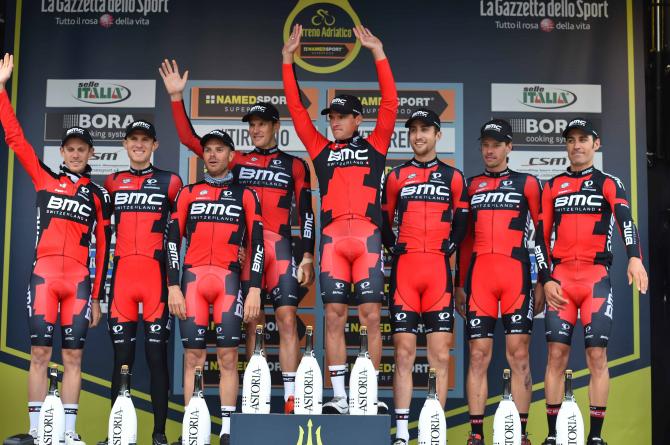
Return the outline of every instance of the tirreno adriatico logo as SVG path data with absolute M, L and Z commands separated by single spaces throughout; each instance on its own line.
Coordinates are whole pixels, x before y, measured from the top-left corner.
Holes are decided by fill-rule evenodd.
M 298 439 L 295 445 L 324 445 L 321 438 L 321 426 L 317 427 L 313 438 L 313 431 L 312 433 L 313 423 L 311 417 L 307 423 L 307 432 L 305 438 L 305 432 L 302 426 L 299 426 L 299 432 Z
M 103 83 L 96 81 L 90 81 L 88 82 L 80 82 L 77 87 L 75 98 L 82 102 L 97 104 L 105 104 L 116 103 L 124 101 L 131 96 L 131 92 L 129 88 L 119 84 Z

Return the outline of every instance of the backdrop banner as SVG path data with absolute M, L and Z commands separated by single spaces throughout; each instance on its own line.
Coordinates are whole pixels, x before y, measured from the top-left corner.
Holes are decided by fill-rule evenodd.
M 380 100 L 373 60 L 368 50 L 360 46 L 350 28 L 362 23 L 382 40 L 399 90 L 399 112 L 387 162 L 388 169 L 413 157 L 404 120 L 419 107 L 431 107 L 441 117 L 443 134 L 437 148 L 439 157 L 472 177 L 483 170 L 478 139 L 480 125 L 492 118 L 508 119 L 514 130 L 514 148 L 508 160 L 512 169 L 537 175 L 543 181 L 563 171 L 568 165 L 562 132 L 570 119 L 578 115 L 592 120 L 602 135 L 602 146 L 595 160 L 597 166 L 618 177 L 625 185 L 646 253 L 647 227 L 641 2 L 594 0 L 460 0 L 424 2 L 375 2 L 359 0 L 258 1 L 252 6 L 244 2 L 153 0 L 93 1 L 10 1 L 5 49 L 15 54 L 16 70 L 8 89 L 25 133 L 41 160 L 54 169 L 60 163 L 59 142 L 64 129 L 75 124 L 89 129 L 96 142 L 96 155 L 91 162 L 95 181 L 101 182 L 108 173 L 128 168 L 129 160 L 121 144 L 126 124 L 138 118 L 155 122 L 160 146 L 153 159 L 155 166 L 180 173 L 185 183 L 202 178 L 202 163 L 179 143 L 171 116 L 170 101 L 157 70 L 164 58 L 175 59 L 190 76 L 183 98 L 195 130 L 201 134 L 218 127 L 230 132 L 239 150 L 252 148 L 247 126 L 240 119 L 258 100 L 276 104 L 282 117 L 278 140 L 283 150 L 304 158 L 308 157 L 289 117 L 281 80 L 281 48 L 295 22 L 305 26 L 296 71 L 304 103 L 318 130 L 330 136 L 327 120 L 318 113 L 334 95 L 343 93 L 359 95 L 364 109 L 363 136 L 373 130 Z M 27 174 L 2 141 L 0 159 L 2 226 L 2 305 L 0 321 L 0 389 L 8 401 L 0 436 L 28 430 L 26 386 L 30 347 L 26 307 L 26 290 L 33 261 L 35 240 L 35 190 Z M 651 414 L 649 334 L 649 297 L 633 291 L 627 282 L 625 250 L 617 230 L 613 237 L 615 260 L 610 270 L 614 293 L 614 323 L 608 349 L 612 384 L 603 434 L 610 445 L 651 442 Z M 107 330 L 105 300 L 101 325 L 89 331 L 83 361 L 83 389 L 77 428 L 89 443 L 105 438 L 113 349 Z M 469 429 L 466 395 L 467 351 L 463 320 L 457 317 L 446 410 L 450 440 L 464 443 Z M 547 433 L 543 382 L 547 354 L 542 315 L 535 318 L 530 352 L 534 394 L 528 429 L 534 442 L 540 443 Z M 132 387 L 139 414 L 139 442 L 147 442 L 152 431 L 149 374 L 144 358 L 143 335 L 139 329 Z M 170 394 L 168 439 L 177 439 L 183 414 L 182 349 L 177 326 L 170 341 Z M 301 345 L 307 324 L 315 326 L 317 358 L 326 367 L 323 351 L 324 313 L 317 284 L 307 290 L 298 312 Z M 502 392 L 502 371 L 506 366 L 503 331 L 498 323 L 491 366 L 485 428 L 490 439 L 492 415 Z M 588 427 L 588 372 L 584 357 L 582 328 L 576 329 L 569 366 L 575 370 L 576 394 Z M 414 376 L 415 388 L 410 417 L 410 435 L 415 439 L 417 421 L 427 388 L 426 338 L 420 334 Z M 379 380 L 380 395 L 392 408 L 393 343 L 386 305 L 382 317 L 383 355 Z M 270 315 L 265 338 L 272 376 L 273 412 L 282 411 L 283 391 L 278 356 L 278 327 Z M 219 413 L 218 380 L 214 335 L 209 334 L 205 381 L 210 413 Z M 353 306 L 345 330 L 349 363 L 355 359 L 360 324 Z M 60 338 L 55 339 L 53 360 L 61 364 Z M 318 185 L 313 176 L 313 202 L 318 215 Z M 241 345 L 238 371 L 244 371 L 246 353 Z M 324 397 L 333 393 L 326 376 Z M 213 432 L 218 433 L 220 420 L 215 414 Z

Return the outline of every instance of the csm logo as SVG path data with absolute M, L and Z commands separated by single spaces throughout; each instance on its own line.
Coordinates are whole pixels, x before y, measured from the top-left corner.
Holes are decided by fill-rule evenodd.
M 558 157 L 530 157 L 527 162 L 524 166 L 562 166 L 567 165 L 568 159 L 563 156 Z
M 339 150 L 331 150 L 329 153 L 328 162 L 340 162 L 352 160 L 361 161 L 368 161 L 368 149 L 355 150 L 346 147 Z
M 266 182 L 277 182 L 285 185 L 289 183 L 290 177 L 288 174 L 281 172 L 275 172 L 271 170 L 259 169 L 253 169 L 246 167 L 241 167 L 239 174 L 239 180 Z
M 162 205 L 166 197 L 165 195 L 156 193 L 157 194 L 150 194 L 139 192 L 117 192 L 114 196 L 114 205 L 144 205 L 149 204 L 158 206 Z
M 471 199 L 471 205 L 475 205 L 480 204 L 487 203 L 504 204 L 502 203 L 515 204 L 520 204 L 522 196 L 520 193 L 512 192 L 494 192 L 490 192 L 474 194 Z
M 227 205 L 220 203 L 214 203 L 210 202 L 206 203 L 196 202 L 191 205 L 190 214 L 193 215 L 206 215 L 219 216 L 240 217 L 243 210 L 241 206 L 235 205 Z
M 428 183 L 422 183 L 424 184 L 412 185 L 406 186 L 402 188 L 401 193 L 401 197 L 404 197 L 418 195 L 428 195 L 448 197 L 450 196 L 450 191 L 448 186 L 442 185 L 438 186 Z
M 70 212 L 78 214 L 84 217 L 91 217 L 92 208 L 89 206 L 72 199 L 57 197 L 59 196 L 51 196 L 47 205 L 47 208 L 52 210 Z
M 574 194 L 561 196 L 556 198 L 554 202 L 554 208 L 571 207 L 601 207 L 603 200 L 603 195 L 592 195 Z

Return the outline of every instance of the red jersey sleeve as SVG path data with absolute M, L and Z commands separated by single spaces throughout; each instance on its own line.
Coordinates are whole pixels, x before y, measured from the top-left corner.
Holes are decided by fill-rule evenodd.
M 203 157 L 203 149 L 200 143 L 200 138 L 196 133 L 191 124 L 190 120 L 187 115 L 184 102 L 182 100 L 171 102 L 172 113 L 178 135 L 180 142 L 199 157 Z
M 612 213 L 615 217 L 619 230 L 625 245 L 628 258 L 635 257 L 642 258 L 641 246 L 638 231 L 632 217 L 632 213 L 630 207 L 623 184 L 618 178 L 612 176 L 608 176 L 603 185 L 603 194 L 610 206 Z
M 21 164 L 31 178 L 35 188 L 39 190 L 43 187 L 43 175 L 46 174 L 46 167 L 40 161 L 33 148 L 26 139 L 12 107 L 6 89 L 0 92 L 0 121 L 5 133 L 5 140 L 7 144 L 14 152 L 18 158 Z
M 168 199 L 170 203 L 174 202 L 178 194 L 180 189 L 183 187 L 183 183 L 181 179 L 178 175 L 174 174 L 171 177 L 169 186 L 168 187 Z
M 532 175 L 528 175 L 524 188 L 524 195 L 528 204 L 529 211 L 536 231 L 539 222 L 542 192 L 542 188 L 538 179 Z
M 466 221 L 466 225 L 464 237 L 459 246 L 457 252 L 457 256 L 456 265 L 457 269 L 455 275 L 455 287 L 464 287 L 466 282 L 472 256 L 474 245 L 474 224 L 470 215 L 468 214 Z
M 306 162 L 296 157 L 293 161 L 294 193 L 301 231 L 301 237 L 303 245 L 303 252 L 307 253 L 314 254 L 315 239 L 314 232 L 314 214 L 312 206 L 311 183 L 310 172 Z
M 321 151 L 326 147 L 329 141 L 317 130 L 313 124 L 308 112 L 303 105 L 301 101 L 299 90 L 294 71 L 294 64 L 282 64 L 282 75 L 287 105 L 297 133 L 302 142 L 312 159 L 316 158 Z
M 396 242 L 396 237 L 393 228 L 397 203 L 398 191 L 399 193 L 397 177 L 395 170 L 391 170 L 386 176 L 382 191 L 382 238 L 384 246 L 390 250 L 393 248 Z
M 538 280 L 543 284 L 551 280 L 551 260 L 550 258 L 551 238 L 554 222 L 554 211 L 552 191 L 552 182 L 547 183 L 542 191 L 539 221 L 536 228 L 535 249 L 535 255 L 538 268 Z
M 373 131 L 367 139 L 374 148 L 379 152 L 385 155 L 388 151 L 390 141 L 394 131 L 398 105 L 398 97 L 394 79 L 392 73 L 388 59 L 385 58 L 376 62 L 376 66 L 380 88 L 381 96 L 381 101 L 378 113 L 376 125 Z
M 96 217 L 95 234 L 96 254 L 95 258 L 96 270 L 91 297 L 95 300 L 99 300 L 105 296 L 105 288 L 103 284 L 107 274 L 109 259 L 109 252 L 111 236 L 111 226 L 110 222 L 111 214 L 111 201 L 110 196 L 104 188 L 100 187 L 93 187 L 97 191 L 93 194 L 96 207 Z
M 262 284 L 262 278 L 264 263 L 264 249 L 263 230 L 260 203 L 255 193 L 250 189 L 245 189 L 243 195 L 243 206 L 245 214 L 245 220 L 247 233 L 247 237 L 250 242 L 249 260 L 251 261 L 250 268 L 250 287 L 256 287 L 260 288 Z
M 456 248 L 460 245 L 465 237 L 468 226 L 469 202 L 466 182 L 462 174 L 459 170 L 455 170 L 451 182 L 453 217 L 453 223 L 452 221 L 449 243 L 449 255 L 455 252 Z

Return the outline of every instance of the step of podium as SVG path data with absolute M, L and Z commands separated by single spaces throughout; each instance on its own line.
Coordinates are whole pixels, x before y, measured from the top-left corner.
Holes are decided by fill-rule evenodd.
M 354 445 L 386 444 L 390 441 L 391 415 L 375 415 L 371 416 L 353 415 L 295 415 L 273 414 L 236 414 L 232 414 L 231 425 L 231 445 L 265 445 L 269 444 L 288 445 Z

